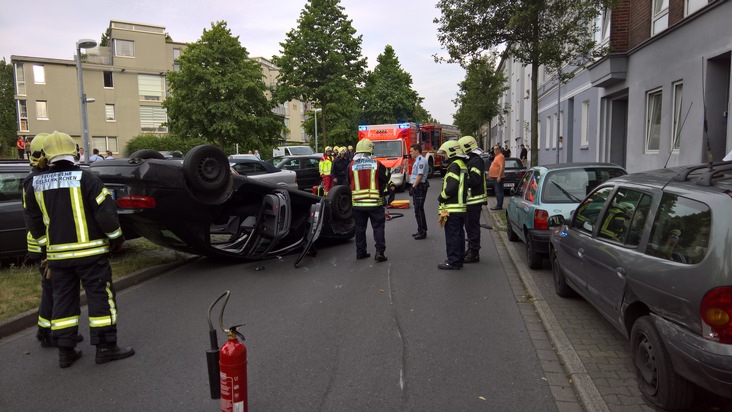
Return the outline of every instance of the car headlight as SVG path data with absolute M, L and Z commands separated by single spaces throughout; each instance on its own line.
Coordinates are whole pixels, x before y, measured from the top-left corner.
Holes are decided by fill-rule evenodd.
M 393 168 L 392 167 L 391 172 L 393 174 L 400 174 L 402 171 L 402 166 L 397 166 Z

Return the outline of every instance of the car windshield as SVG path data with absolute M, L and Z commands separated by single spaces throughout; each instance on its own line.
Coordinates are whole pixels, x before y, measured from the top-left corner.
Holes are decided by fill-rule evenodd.
M 583 168 L 570 169 L 553 171 L 547 174 L 544 180 L 542 194 L 542 203 L 578 203 L 583 199 L 595 188 L 602 183 L 612 178 L 626 174 L 622 169 L 615 168 L 587 167 Z
M 519 161 L 515 159 L 506 159 L 505 164 L 505 168 L 522 168 L 524 167 L 522 163 Z
M 373 141 L 374 148 L 373 155 L 375 157 L 387 158 L 385 157 L 402 157 L 403 155 L 402 149 L 403 145 L 401 140 L 392 140 L 390 141 Z

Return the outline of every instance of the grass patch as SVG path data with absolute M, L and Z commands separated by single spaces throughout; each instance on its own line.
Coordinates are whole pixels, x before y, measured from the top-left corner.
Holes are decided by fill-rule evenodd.
M 41 293 L 41 281 L 38 267 L 34 265 L 12 265 L 0 268 L 0 321 L 10 318 L 24 312 L 38 307 Z M 168 263 L 184 259 L 190 255 L 164 248 L 154 244 L 143 238 L 139 238 L 125 242 L 123 251 L 114 255 L 111 260 L 113 279 L 117 279 L 147 267 Z

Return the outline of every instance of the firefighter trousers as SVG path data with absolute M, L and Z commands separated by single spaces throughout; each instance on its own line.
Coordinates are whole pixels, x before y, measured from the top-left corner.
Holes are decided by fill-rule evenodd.
M 103 343 L 115 343 L 117 339 L 117 317 L 116 294 L 112 282 L 112 274 L 108 259 L 105 256 L 94 262 L 76 266 L 52 266 L 53 296 L 53 313 L 51 325 L 53 336 L 57 341 L 59 347 L 75 347 L 78 332 L 80 309 L 80 296 L 79 283 L 83 286 L 86 293 L 90 331 L 90 344 L 95 345 Z
M 477 252 L 480 250 L 481 234 L 480 220 L 482 208 L 482 204 L 476 204 L 474 205 L 467 205 L 467 212 L 465 218 L 465 228 L 468 245 L 468 249 Z
M 41 298 L 38 311 L 38 329 L 37 338 L 40 340 L 51 340 L 51 324 L 53 304 L 53 292 L 52 279 L 47 279 L 45 276 L 45 268 L 40 267 L 41 284 L 42 288 L 41 294 Z
M 366 231 L 368 224 L 369 219 L 373 230 L 373 235 L 375 243 L 375 249 L 377 253 L 384 253 L 386 248 L 385 243 L 385 209 L 382 205 L 377 207 L 353 207 L 352 214 L 355 225 L 355 239 L 357 250 L 357 256 L 364 256 L 367 252 Z
M 465 239 L 464 224 L 465 218 L 464 213 L 450 213 L 445 224 L 444 231 L 445 229 L 446 249 L 447 258 L 446 262 L 452 266 L 458 267 L 462 267 L 464 262 L 465 246 Z

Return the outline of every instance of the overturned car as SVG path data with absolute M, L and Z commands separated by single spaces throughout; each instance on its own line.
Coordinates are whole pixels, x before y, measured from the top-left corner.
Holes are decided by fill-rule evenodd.
M 190 150 L 182 161 L 165 159 L 160 153 L 152 150 L 142 150 L 134 153 L 128 158 L 92 163 L 90 170 L 100 177 L 116 201 L 121 225 L 126 237 L 142 236 L 159 245 L 184 252 L 211 257 L 250 260 L 259 260 L 300 250 L 296 266 L 319 238 L 351 239 L 354 235 L 350 188 L 343 186 L 334 187 L 325 198 L 297 190 L 284 188 L 238 175 L 232 175 L 226 155 L 217 146 L 203 145 Z

